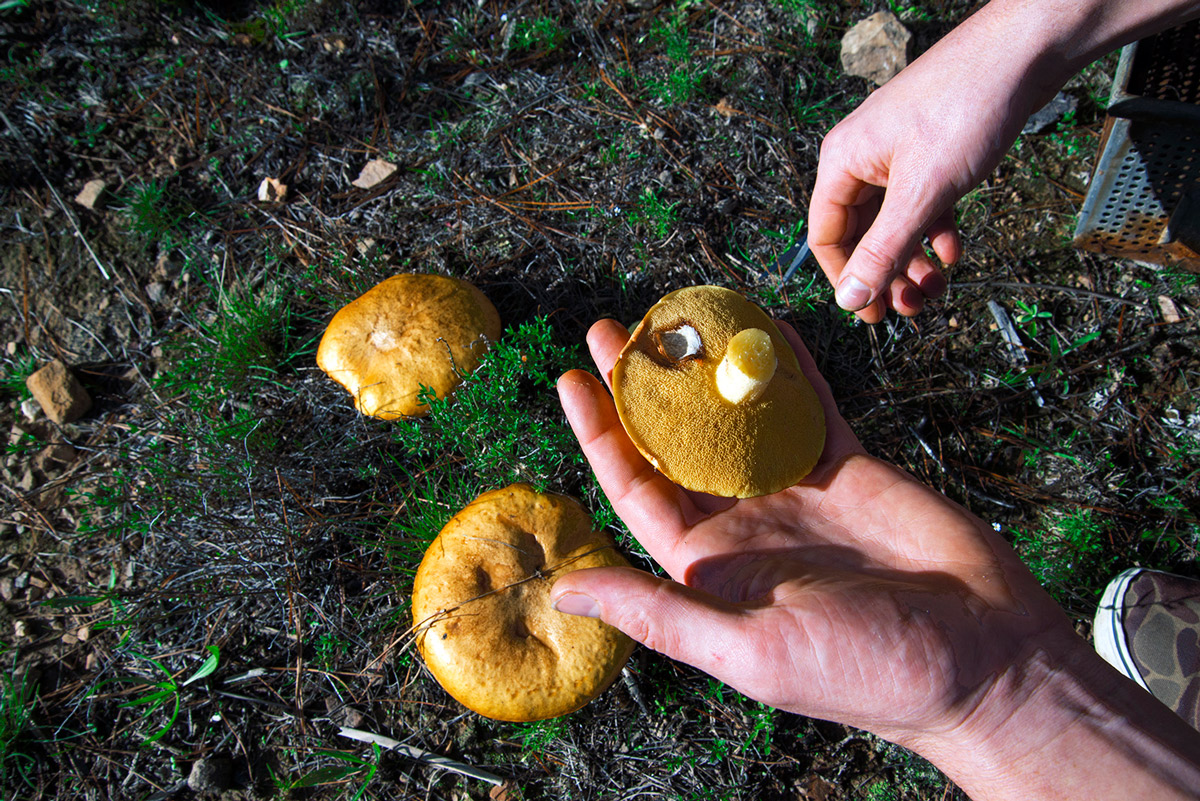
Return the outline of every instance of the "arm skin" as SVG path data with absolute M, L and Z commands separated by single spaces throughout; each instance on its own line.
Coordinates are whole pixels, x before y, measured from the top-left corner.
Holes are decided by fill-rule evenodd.
M 954 220 L 954 203 L 990 174 L 1031 114 L 1051 99 L 1067 80 L 1090 62 L 1121 45 L 1182 23 L 1200 14 L 1200 1 L 1186 0 L 992 0 L 868 98 L 824 139 L 810 209 L 809 243 L 826 276 L 834 286 L 838 303 L 867 322 L 880 322 L 889 307 L 906 316 L 917 315 L 927 300 L 943 294 L 947 280 L 922 246 L 926 238 L 938 258 L 949 265 L 960 257 L 962 246 Z
M 1200 797 L 1200 734 L 1097 656 L 1005 542 L 981 519 L 894 467 L 866 454 L 833 403 L 829 390 L 794 330 L 781 325 L 822 400 L 829 426 L 825 452 L 815 471 L 799 485 L 775 494 L 743 501 L 687 493 L 655 471 L 628 440 L 606 388 L 591 374 L 573 370 L 558 381 L 561 404 L 601 485 L 632 533 L 674 580 L 665 580 L 631 568 L 580 570 L 558 579 L 552 594 L 562 612 L 600 617 L 654 650 L 691 664 L 749 696 L 778 708 L 861 727 L 925 755 L 978 801 L 997 799 L 1175 799 Z M 603 376 L 608 374 L 629 332 L 609 319 L 593 326 L 587 340 Z

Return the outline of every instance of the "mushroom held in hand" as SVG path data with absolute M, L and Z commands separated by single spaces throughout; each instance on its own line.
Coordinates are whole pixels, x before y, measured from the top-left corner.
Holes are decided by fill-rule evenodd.
M 496 340 L 501 334 L 500 319 L 492 303 L 475 286 L 463 280 L 432 274 L 401 274 L 383 281 L 340 310 L 329 323 L 318 349 L 317 362 L 323 371 L 351 392 L 357 409 L 365 415 L 388 419 L 426 414 L 429 408 L 417 399 L 422 386 L 428 387 L 440 398 L 448 395 L 478 365 L 490 341 Z
M 649 310 L 620 354 L 611 374 L 614 399 L 622 424 L 639 450 L 663 475 L 687 489 L 728 497 L 751 497 L 775 492 L 799 482 L 814 467 L 825 445 L 824 414 L 816 393 L 802 373 L 792 349 L 769 317 L 757 306 L 734 291 L 709 285 L 680 289 L 665 296 Z
M 540 493 L 524 483 L 482 494 L 452 518 L 427 549 L 414 581 L 412 607 L 418 648 L 434 677 L 454 698 L 481 715 L 505 721 L 531 721 L 564 715 L 581 707 L 611 685 L 632 652 L 634 641 L 602 621 L 558 612 L 553 607 L 549 593 L 557 577 L 580 568 L 628 565 L 605 533 L 593 530 L 589 517 L 578 503 L 563 496 Z

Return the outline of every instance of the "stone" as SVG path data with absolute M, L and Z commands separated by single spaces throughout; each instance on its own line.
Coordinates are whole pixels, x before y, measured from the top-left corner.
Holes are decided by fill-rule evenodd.
M 908 65 L 913 36 L 893 13 L 882 10 L 857 23 L 846 32 L 841 43 L 841 65 L 847 74 L 868 79 L 878 85 L 883 85 Z
M 64 441 L 46 446 L 33 457 L 33 469 L 48 475 L 51 471 L 70 464 L 78 456 L 75 448 Z
M 230 787 L 232 776 L 232 766 L 229 759 L 222 757 L 209 757 L 197 760 L 192 766 L 187 781 L 188 787 L 194 792 L 201 794 L 214 794 L 222 792 Z
M 1168 324 L 1175 324 L 1181 322 L 1183 319 L 1178 307 L 1170 297 L 1161 294 L 1157 299 L 1158 306 L 1163 318 L 1163 321 Z
M 96 209 L 107 186 L 106 182 L 100 179 L 94 179 L 87 182 L 75 198 L 75 202 L 84 207 L 90 209 Z
M 54 422 L 60 424 L 72 422 L 83 416 L 91 406 L 92 400 L 86 390 L 64 363 L 56 359 L 29 376 L 26 382 L 27 387 L 46 415 Z
M 14 600 L 15 595 L 14 580 L 12 576 L 5 576 L 0 579 L 0 600 L 6 602 Z
M 36 399 L 29 398 L 21 403 L 20 409 L 23 417 L 30 422 L 37 421 L 40 409 L 41 408 Z
M 1040 133 L 1056 123 L 1069 113 L 1076 110 L 1079 101 L 1072 95 L 1059 91 L 1056 96 L 1040 109 L 1034 112 L 1026 122 L 1021 132 L 1024 135 Z
M 153 304 L 161 304 L 166 296 L 166 284 L 156 281 L 146 285 L 144 289 L 147 299 Z
M 375 159 L 368 162 L 362 169 L 359 175 L 352 183 L 356 188 L 367 189 L 372 188 L 390 177 L 398 169 L 396 165 L 381 159 Z

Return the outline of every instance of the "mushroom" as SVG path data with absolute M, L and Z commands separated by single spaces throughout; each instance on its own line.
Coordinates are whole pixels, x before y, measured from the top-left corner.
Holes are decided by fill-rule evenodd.
M 605 533 L 593 530 L 589 516 L 577 502 L 564 496 L 538 492 L 526 483 L 482 493 L 448 522 L 427 550 L 415 577 L 412 607 L 418 649 L 435 678 L 459 702 L 482 715 L 505 721 L 531 721 L 564 715 L 585 705 L 611 684 L 631 654 L 634 644 L 626 635 L 599 620 L 560 613 L 553 608 L 549 593 L 557 577 L 580 568 L 628 565 Z
M 346 388 L 353 397 L 356 408 L 365 415 L 387 419 L 425 415 L 429 408 L 418 399 L 422 387 L 428 387 L 439 399 L 449 394 L 479 363 L 490 342 L 500 337 L 501 324 L 494 306 L 479 289 L 464 280 L 432 274 L 400 274 L 383 281 L 337 312 L 329 323 L 318 348 L 317 363 L 326 374 Z
M 612 374 L 613 397 L 622 423 L 637 448 L 663 475 L 687 489 L 727 497 L 751 497 L 775 492 L 797 483 L 810 472 L 825 447 L 825 416 L 815 391 L 802 372 L 793 351 L 771 319 L 760 308 L 736 292 L 716 286 L 682 288 L 665 296 L 648 311 L 617 359 Z

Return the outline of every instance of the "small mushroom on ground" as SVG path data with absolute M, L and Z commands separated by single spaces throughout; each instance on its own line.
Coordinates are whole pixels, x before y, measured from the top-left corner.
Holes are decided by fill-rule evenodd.
M 725 497 L 751 497 L 776 492 L 797 483 L 813 469 L 825 445 L 825 422 L 820 400 L 801 370 L 792 349 L 771 319 L 757 306 L 734 291 L 714 286 L 697 286 L 671 292 L 649 310 L 622 351 L 611 374 L 614 399 L 622 423 L 634 444 L 661 473 L 684 488 Z
M 429 409 L 419 398 L 423 386 L 429 388 L 439 398 L 445 397 L 479 364 L 490 342 L 499 338 L 502 328 L 495 307 L 478 288 L 461 279 L 429 274 L 401 274 L 383 281 L 337 312 L 326 329 L 318 349 L 317 362 L 321 369 L 351 393 L 357 409 L 365 415 L 387 419 L 425 415 Z
M 505 721 L 531 721 L 560 716 L 578 709 L 604 691 L 617 676 L 635 647 L 632 639 L 599 620 L 560 613 L 554 609 L 549 593 L 557 578 L 575 569 L 628 565 L 606 533 L 593 530 L 589 516 L 577 502 L 564 496 L 540 492 L 523 483 L 481 494 L 448 522 L 427 550 L 414 580 L 412 607 L 418 649 L 436 680 L 459 702 L 482 715 Z

